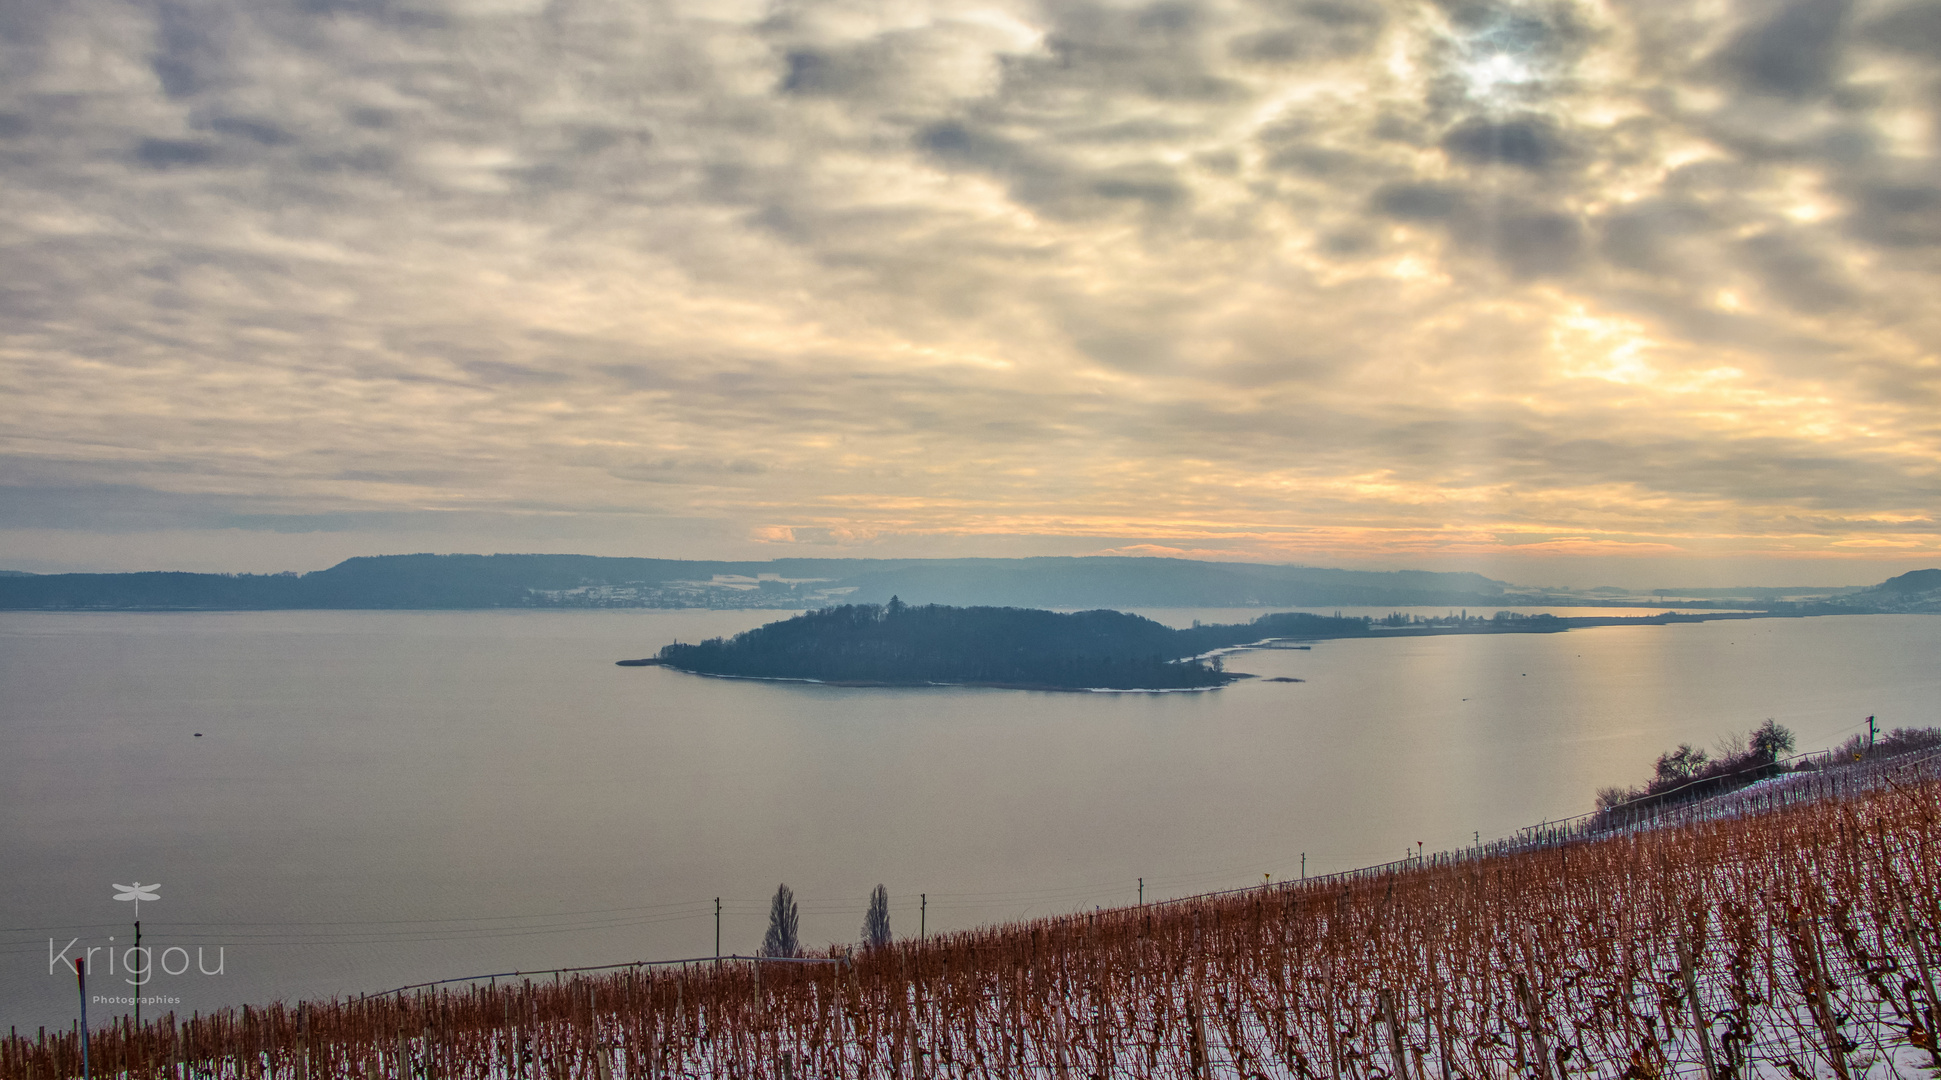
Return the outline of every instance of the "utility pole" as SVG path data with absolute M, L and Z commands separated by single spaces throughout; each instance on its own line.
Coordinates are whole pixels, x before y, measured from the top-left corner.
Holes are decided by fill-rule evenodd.
M 920 893 L 920 941 L 926 939 L 927 903 L 927 894 Z
M 134 1026 L 139 1031 L 141 1022 L 140 1013 L 142 990 L 138 985 L 134 1000 Z M 141 950 L 141 926 L 138 918 L 134 921 L 135 939 L 135 950 L 137 959 L 141 960 L 145 957 Z M 148 965 L 144 964 L 144 971 L 140 973 L 144 981 L 148 978 L 147 969 Z
M 84 1080 L 91 1080 L 91 1068 L 89 1058 L 89 1034 L 87 1022 L 87 995 L 85 985 L 85 960 L 79 959 L 74 960 L 80 1004 L 79 1035 L 83 1061 Z
M 721 953 L 721 914 L 722 906 L 720 897 L 715 897 L 715 960 L 717 969 L 720 965 Z
M 1873 750 L 1875 742 L 1876 730 L 1875 716 L 1871 715 L 1866 719 L 1869 727 L 1868 742 L 1869 751 Z
M 1138 878 L 1138 887 L 1139 905 L 1143 907 L 1143 877 Z
M 1301 855 L 1301 872 L 1302 880 L 1305 881 L 1307 876 L 1306 869 L 1307 854 L 1304 851 Z

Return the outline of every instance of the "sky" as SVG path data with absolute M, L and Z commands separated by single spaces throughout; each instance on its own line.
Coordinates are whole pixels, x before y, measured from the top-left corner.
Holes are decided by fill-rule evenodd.
M 1476 569 L 1529 584 L 1859 584 L 1941 561 L 1941 2 L 1934 0 L 1156 0 L 811 0 L 7 0 L 0 12 L 0 569 L 308 571 L 359 553 L 549 551 L 698 558 L 1143 554 L 1378 568 Z

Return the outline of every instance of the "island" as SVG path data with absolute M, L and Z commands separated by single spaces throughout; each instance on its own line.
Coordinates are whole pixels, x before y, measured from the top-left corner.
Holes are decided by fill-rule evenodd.
M 1046 690 L 1174 691 L 1211 689 L 1254 676 L 1225 670 L 1224 656 L 1244 649 L 1307 649 L 1301 642 L 1346 638 L 1388 638 L 1460 634 L 1555 633 L 1590 627 L 1641 626 L 1829 614 L 1836 611 L 1665 613 L 1637 617 L 1529 615 L 1501 610 L 1487 617 L 1462 611 L 1439 615 L 1394 613 L 1384 618 L 1288 612 L 1264 615 L 1247 623 L 1201 625 L 1178 630 L 1141 616 L 1106 609 L 1066 613 L 1027 608 L 907 605 L 894 596 L 886 605 L 848 604 L 811 611 L 726 638 L 666 645 L 656 656 L 616 662 L 625 667 L 657 666 L 707 676 L 865 686 L 967 685 Z
M 1061 613 L 1036 609 L 992 607 L 911 606 L 894 597 L 885 605 L 845 605 L 813 611 L 723 639 L 665 646 L 656 658 L 661 666 L 703 675 L 828 683 L 856 686 L 963 685 L 1055 690 L 1195 690 L 1216 687 L 1245 676 L 1224 671 L 1219 658 L 1194 647 L 1189 634 L 1140 616 L 1107 610 Z

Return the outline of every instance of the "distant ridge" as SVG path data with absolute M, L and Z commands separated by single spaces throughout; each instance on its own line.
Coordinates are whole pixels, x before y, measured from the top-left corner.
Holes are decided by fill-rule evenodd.
M 1488 609 L 1537 604 L 1706 608 L 1724 603 L 1639 598 L 1632 601 L 1522 589 L 1473 573 L 1351 570 L 1285 565 L 1113 556 L 1000 559 L 781 559 L 766 561 L 709 561 L 538 554 L 411 554 L 353 557 L 325 570 L 302 574 L 239 575 L 162 572 L 40 575 L 0 572 L 0 610 L 153 610 L 616 608 L 752 608 L 802 610 L 847 603 L 881 604 L 896 594 L 907 603 L 1061 609 L 1192 607 L 1434 607 Z M 1921 570 L 1833 600 L 1845 610 L 1941 610 L 1941 570 Z M 1753 606 L 1787 606 L 1777 599 Z
M 360 556 L 310 574 L 235 575 L 170 572 L 34 575 L 0 578 L 0 609 L 105 610 L 442 609 L 635 607 L 804 609 L 848 602 L 881 603 L 898 594 L 910 602 L 1060 608 L 1214 606 L 1483 605 L 1503 597 L 1505 585 L 1474 573 L 1384 572 L 1134 557 L 915 560 L 783 559 L 768 561 L 701 561 L 530 554 L 464 555 Z
M 1874 591 L 1903 595 L 1909 595 L 1941 591 L 1941 569 L 1925 569 L 1906 573 L 1890 579 L 1875 587 Z
M 1886 611 L 1905 612 L 1941 612 L 1941 569 L 1932 568 L 1908 572 L 1889 579 L 1879 585 L 1853 594 L 1848 599 L 1856 603 Z

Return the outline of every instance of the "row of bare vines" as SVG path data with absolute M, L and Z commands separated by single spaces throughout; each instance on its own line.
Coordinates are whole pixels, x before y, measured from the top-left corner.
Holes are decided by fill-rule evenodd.
M 641 968 L 600 976 L 162 1017 L 135 1029 L 124 1019 L 91 1034 L 92 1075 L 145 1080 L 600 1080 L 660 1078 L 1211 1077 L 1353 1080 L 1577 1080 L 1719 1080 L 1913 1077 L 1941 1067 L 1936 1041 L 1941 782 L 1917 772 L 1870 789 L 1730 817 L 1464 861 L 935 936 L 820 965 L 734 962 L 680 970 Z M 0 1080 L 55 1080 L 82 1075 L 79 1039 L 71 1032 L 9 1038 L 0 1048 Z

